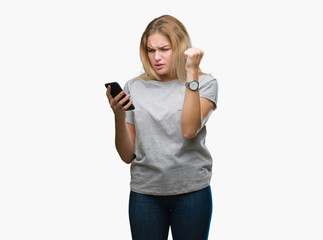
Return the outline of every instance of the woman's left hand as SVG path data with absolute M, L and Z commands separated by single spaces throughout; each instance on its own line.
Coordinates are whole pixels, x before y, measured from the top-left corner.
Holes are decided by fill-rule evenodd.
M 205 53 L 201 50 L 196 48 L 188 48 L 184 53 L 186 59 L 186 63 L 185 67 L 187 71 L 190 70 L 198 70 L 200 62 L 204 54 Z

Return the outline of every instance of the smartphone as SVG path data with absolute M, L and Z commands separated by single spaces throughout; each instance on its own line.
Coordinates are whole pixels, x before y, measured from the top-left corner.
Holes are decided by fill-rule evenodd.
M 119 82 L 109 82 L 111 83 L 106 83 L 105 85 L 106 89 L 110 84 L 111 88 L 111 94 L 114 99 L 121 91 L 123 91 L 121 87 L 118 83 Z M 135 108 L 133 104 L 131 104 L 131 105 L 126 111 L 130 110 L 134 110 Z M 122 105 L 124 106 L 129 103 L 129 100 L 128 100 Z M 123 95 L 119 101 L 122 99 L 126 96 L 126 95 L 127 94 Z

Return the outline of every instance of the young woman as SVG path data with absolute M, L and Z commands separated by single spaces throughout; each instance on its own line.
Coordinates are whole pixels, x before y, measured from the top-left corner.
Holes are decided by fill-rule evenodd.
M 126 163 L 131 164 L 131 188 L 129 204 L 129 216 L 132 235 L 133 240 L 167 240 L 170 226 L 174 240 L 207 240 L 212 212 L 212 200 L 210 184 L 212 165 L 212 158 L 205 144 L 206 132 L 205 125 L 212 111 L 216 109 L 217 95 L 217 80 L 212 76 L 201 72 L 199 65 L 204 53 L 200 49 L 192 48 L 190 38 L 183 24 L 174 17 L 167 15 L 163 15 L 149 23 L 141 38 L 140 49 L 140 55 L 145 73 L 127 82 L 123 91 L 113 99 L 110 86 L 106 93 L 111 107 L 115 116 L 115 140 L 116 148 L 122 160 Z M 132 103 L 136 110 L 126 111 Z M 126 106 L 122 106 L 129 98 L 130 102 Z M 121 100 L 120 99 L 124 94 L 129 94 Z

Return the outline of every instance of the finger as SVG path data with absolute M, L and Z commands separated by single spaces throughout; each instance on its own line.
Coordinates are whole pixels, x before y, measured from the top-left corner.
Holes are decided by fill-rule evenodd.
M 133 101 L 131 100 L 130 99 L 129 103 L 124 106 L 123 109 L 126 110 L 132 105 Z
M 113 101 L 110 101 L 110 105 L 112 106 L 113 105 L 117 105 L 120 100 L 123 96 L 124 94 L 125 96 L 125 92 L 123 91 L 121 92 L 116 96 L 111 100 Z
M 203 56 L 203 51 L 199 49 L 195 49 L 192 51 L 192 55 L 197 56 L 198 57 Z
M 111 94 L 111 87 L 112 86 L 108 85 L 106 93 L 107 96 L 110 103 L 112 101 L 113 99 L 113 98 Z
M 130 99 L 130 94 L 121 99 L 118 103 L 119 104 L 122 106 L 124 103 Z
M 188 58 L 198 57 L 202 55 L 200 54 L 202 54 L 200 49 L 194 48 L 191 48 L 187 49 L 184 53 L 185 57 Z
M 122 91 L 113 99 L 117 102 L 119 102 L 119 101 L 126 93 L 123 91 Z
M 189 57 L 191 55 L 192 49 L 193 48 L 191 48 L 187 49 L 184 53 L 185 57 Z

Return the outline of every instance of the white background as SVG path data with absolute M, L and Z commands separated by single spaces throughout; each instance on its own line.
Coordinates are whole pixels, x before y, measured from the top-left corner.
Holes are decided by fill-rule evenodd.
M 1 109 L 0 142 L 0 239 L 66 240 L 101 239 L 131 239 L 128 221 L 129 167 L 120 160 L 114 147 L 114 129 L 113 114 L 106 99 L 104 83 L 111 81 L 125 82 L 142 71 L 139 55 L 139 43 L 142 32 L 150 21 L 163 14 L 170 14 L 182 21 L 189 31 L 194 46 L 206 51 L 201 66 L 202 70 L 212 74 L 218 79 L 219 87 L 218 108 L 209 120 L 207 144 L 214 158 L 214 171 L 212 182 L 214 208 L 209 239 L 226 240 L 246 239 L 250 240 L 323 239 L 322 144 L 323 129 L 322 98 L 323 62 L 322 11 L 318 1 L 259 0 L 179 1 L 60 1 L 25 1 L 5 0 L 0 2 L 0 101 Z

